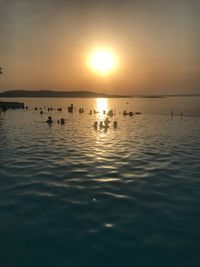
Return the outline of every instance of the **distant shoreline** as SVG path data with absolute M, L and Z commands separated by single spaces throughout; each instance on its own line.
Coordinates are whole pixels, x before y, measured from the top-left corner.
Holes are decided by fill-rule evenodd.
M 11 91 L 6 91 L 2 93 L 0 93 L 0 97 L 12 98 L 13 97 L 26 98 L 24 97 L 31 98 L 64 98 L 62 97 L 69 98 L 115 98 L 129 98 L 132 96 L 120 95 L 112 95 L 87 91 L 53 91 L 45 90 L 35 91 L 29 90 L 31 91 L 25 90 L 13 90 Z
M 61 91 L 41 90 L 34 91 L 32 90 L 9 90 L 11 91 L 7 91 L 0 93 L 0 97 L 3 98 L 156 98 L 177 97 L 196 97 L 200 96 L 200 94 L 184 94 L 164 95 L 111 95 L 102 93 L 98 93 L 89 91 Z

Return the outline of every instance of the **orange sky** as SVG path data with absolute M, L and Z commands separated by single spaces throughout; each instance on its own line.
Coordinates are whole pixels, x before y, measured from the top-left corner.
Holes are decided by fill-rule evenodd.
M 199 45 L 200 41 L 199 32 L 200 18 L 199 14 L 200 2 L 196 0 L 187 1 L 179 0 L 170 1 L 154 0 L 150 1 L 146 0 L 134 1 L 126 0 L 122 1 L 112 0 L 92 1 L 36 0 L 2 0 L 0 14 L 0 65 L 5 73 L 0 78 L 0 91 L 16 89 L 84 90 L 90 90 L 98 92 L 121 94 L 141 94 L 158 93 L 162 94 L 191 93 L 200 93 L 200 56 Z M 87 54 L 97 46 L 102 46 L 111 48 L 119 59 L 119 66 L 117 70 L 104 77 L 91 71 L 86 64 Z

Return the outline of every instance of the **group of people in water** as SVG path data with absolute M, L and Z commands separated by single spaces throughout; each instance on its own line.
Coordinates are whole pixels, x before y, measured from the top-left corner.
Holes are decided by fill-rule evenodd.
M 106 119 L 104 121 L 100 121 L 100 123 L 99 123 L 96 121 L 95 120 L 94 125 L 93 125 L 95 129 L 97 129 L 99 125 L 100 130 L 101 129 L 108 129 L 110 126 L 111 121 L 108 118 L 107 116 Z M 50 125 L 54 122 L 51 116 L 48 116 L 48 118 L 46 122 Z M 61 124 L 61 125 L 65 124 L 65 119 L 63 118 L 59 119 L 61 120 L 57 120 L 57 124 Z M 117 121 L 114 121 L 113 124 L 113 128 L 117 128 L 118 124 Z
M 59 119 L 61 120 L 57 120 L 57 123 L 62 125 L 65 124 L 65 119 L 63 118 Z M 49 116 L 47 121 L 46 121 L 50 126 L 53 122 L 52 117 L 50 116 Z
M 100 130 L 101 129 L 108 129 L 110 126 L 111 120 L 110 122 L 108 118 L 107 117 L 104 121 L 100 121 L 100 123 L 99 123 L 96 121 L 95 121 L 93 126 L 94 126 L 95 129 L 97 129 L 99 125 Z M 117 121 L 114 121 L 113 124 L 113 128 L 117 128 L 118 124 Z
M 131 117 L 131 116 L 136 115 L 141 115 L 141 113 L 139 112 L 134 112 L 136 113 L 130 112 L 126 112 L 126 110 L 124 110 L 123 113 L 124 116 L 128 116 L 127 115 Z
M 96 120 L 94 123 L 93 126 L 96 130 L 99 126 L 99 129 L 103 129 L 107 130 L 111 125 L 111 122 L 107 116 L 106 119 L 104 121 L 100 121 L 99 124 Z M 109 110 L 106 115 L 106 111 L 103 112 L 103 114 L 108 116 L 111 117 L 115 114 L 114 113 L 113 110 Z M 54 122 L 51 116 L 48 116 L 48 118 L 46 122 L 47 123 L 50 125 Z M 73 104 L 71 104 L 68 108 L 68 112 L 71 113 L 73 113 L 74 109 Z M 57 120 L 57 124 L 61 124 L 61 125 L 65 124 L 65 119 L 63 118 L 59 119 L 61 120 Z M 118 127 L 118 125 L 117 121 L 114 121 L 112 125 L 114 129 Z M 93 111 L 95 115 L 98 112 L 94 110 L 95 111 L 90 110 L 89 114 L 92 115 Z M 84 112 L 83 108 L 80 108 L 79 111 L 79 113 L 84 113 Z M 52 108 L 48 108 L 48 111 L 54 110 Z M 40 108 L 40 113 L 42 116 L 43 112 Z M 61 107 L 60 109 L 59 107 L 58 111 L 62 111 Z M 34 109 L 37 110 L 37 108 Z

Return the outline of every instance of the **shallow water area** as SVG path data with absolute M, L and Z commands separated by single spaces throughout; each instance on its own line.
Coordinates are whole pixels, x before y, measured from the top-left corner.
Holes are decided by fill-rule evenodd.
M 183 98 L 137 99 L 15 99 L 30 107 L 26 110 L 10 110 L 0 114 L 0 245 L 1 252 L 0 266 L 8 267 L 15 266 L 136 266 L 187 266 L 195 267 L 200 266 L 199 245 L 200 241 L 200 160 L 200 98 L 183 97 Z M 102 112 L 114 109 L 114 116 L 110 117 L 111 125 L 108 129 L 93 128 L 94 122 L 103 120 L 107 117 Z M 142 113 L 131 117 L 122 115 L 124 110 Z M 73 103 L 75 108 L 73 114 L 67 112 L 67 107 Z M 50 126 L 46 121 L 50 115 L 54 122 Z M 60 118 L 65 118 L 65 124 L 56 123 Z M 112 126 L 113 121 L 118 121 L 118 126 L 115 130 Z M 90 110 L 97 110 L 98 113 L 90 115 Z M 79 108 L 84 108 L 84 113 L 79 115 Z M 40 115 L 40 107 L 44 113 Z M 54 108 L 48 112 L 48 107 Z M 57 111 L 60 106 L 62 111 Z

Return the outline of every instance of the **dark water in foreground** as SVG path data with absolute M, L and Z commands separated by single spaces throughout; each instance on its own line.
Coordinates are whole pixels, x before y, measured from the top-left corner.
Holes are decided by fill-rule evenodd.
M 0 266 L 4 267 L 81 266 L 137 266 L 171 266 L 200 267 L 200 120 L 199 99 L 183 98 L 185 99 L 126 100 L 122 99 L 98 100 L 58 99 L 50 100 L 26 99 L 24 103 L 29 105 L 30 110 L 11 110 L 4 114 L 0 114 Z M 104 119 L 102 112 L 92 116 L 88 114 L 90 108 L 105 109 L 116 108 L 116 115 L 110 121 L 117 120 L 119 126 L 116 130 L 111 127 L 106 131 L 92 128 L 94 121 Z M 45 110 L 43 116 L 33 109 L 34 106 L 45 106 L 63 107 L 62 114 L 55 110 L 49 113 Z M 44 122 L 50 114 L 55 119 L 65 117 L 66 123 L 62 126 L 55 123 L 50 127 Z M 66 112 L 66 106 L 73 102 L 77 109 L 82 106 L 85 110 L 84 115 L 76 112 L 72 115 Z M 124 117 L 118 113 L 124 110 L 141 111 L 143 115 Z M 175 115 L 172 120 L 169 114 L 172 108 Z M 185 115 L 181 120 L 180 111 Z

